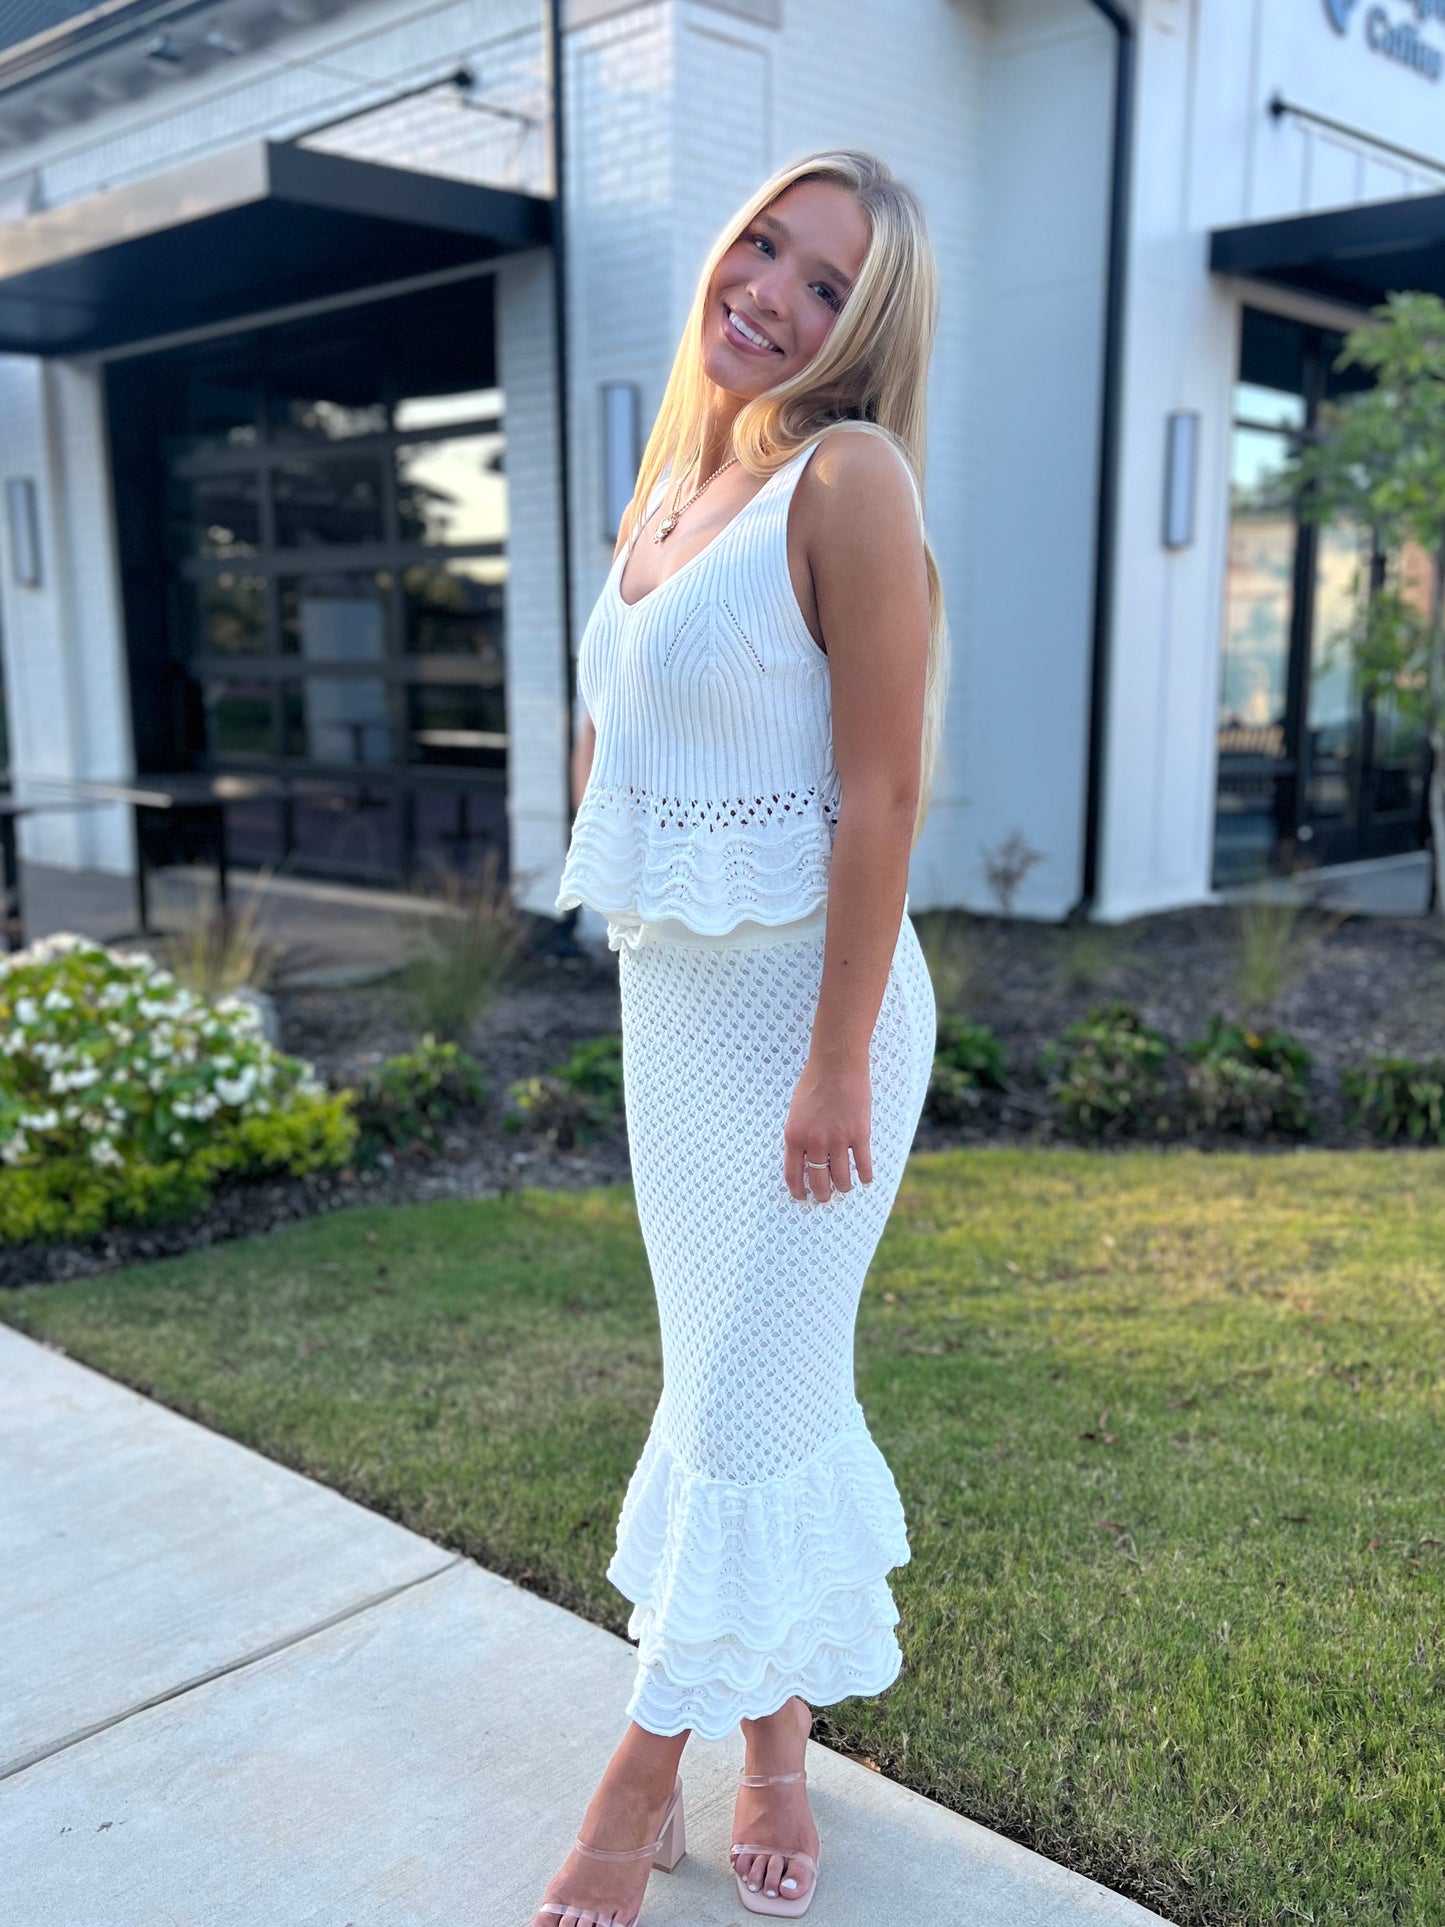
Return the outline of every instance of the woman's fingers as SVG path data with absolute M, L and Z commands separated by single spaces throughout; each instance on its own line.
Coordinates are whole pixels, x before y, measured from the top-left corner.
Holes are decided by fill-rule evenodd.
M 830 1172 L 825 1161 L 827 1153 L 821 1150 L 807 1153 L 804 1171 L 810 1200 L 819 1203 L 824 1203 L 830 1200 L 833 1188 L 830 1179 Z
M 838 1141 L 831 1147 L 805 1151 L 799 1161 L 810 1201 L 827 1203 L 836 1195 L 845 1195 L 853 1189 L 856 1181 L 867 1184 L 872 1182 L 871 1156 L 866 1142 L 855 1149 L 845 1141 Z

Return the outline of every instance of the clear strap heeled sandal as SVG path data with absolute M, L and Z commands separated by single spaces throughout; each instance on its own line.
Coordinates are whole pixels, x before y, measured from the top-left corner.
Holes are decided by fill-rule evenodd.
M 818 1860 L 804 1851 L 735 1842 L 730 1849 L 730 1860 L 734 1862 L 739 1854 L 780 1856 L 790 1863 L 801 1862 L 811 1870 L 812 1878 L 806 1892 L 800 1896 L 785 1897 L 781 1894 L 772 1898 L 763 1892 L 751 1892 L 734 1864 L 734 1876 L 741 1905 L 753 1914 L 781 1917 L 799 1917 L 808 1911 L 817 1885 Z M 803 1770 L 773 1775 L 749 1775 L 743 1772 L 738 1776 L 742 1785 L 759 1786 L 807 1780 L 807 1772 Z
M 576 1836 L 574 1843 L 576 1850 L 587 1857 L 606 1862 L 619 1862 L 649 1857 L 654 1867 L 669 1873 L 675 1871 L 686 1851 L 681 1777 L 676 1780 L 656 1841 L 634 1849 L 609 1850 L 592 1847 Z M 539 1905 L 533 1912 L 561 1916 L 571 1912 L 577 1916 L 576 1927 L 589 1927 L 595 1920 L 595 1912 L 574 1902 L 550 1901 Z M 642 1911 L 642 1905 L 627 1923 L 618 1923 L 618 1927 L 638 1927 Z M 603 1913 L 612 1913 L 613 1909 L 603 1908 Z

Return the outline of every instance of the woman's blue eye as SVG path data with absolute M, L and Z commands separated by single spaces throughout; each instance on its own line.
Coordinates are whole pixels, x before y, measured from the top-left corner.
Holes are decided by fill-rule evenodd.
M 830 305 L 836 309 L 839 305 L 837 297 L 826 283 L 814 283 L 813 286 L 825 289 L 827 293 Z M 753 241 L 759 241 L 764 243 L 771 249 L 772 245 L 770 237 L 763 233 L 754 231 L 748 238 Z

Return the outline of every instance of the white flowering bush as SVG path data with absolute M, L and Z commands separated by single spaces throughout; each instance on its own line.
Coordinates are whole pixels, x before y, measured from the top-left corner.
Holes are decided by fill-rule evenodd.
M 74 935 L 57 935 L 0 960 L 0 1244 L 85 1234 L 113 1221 L 149 1222 L 192 1214 L 224 1173 L 303 1172 L 345 1164 L 356 1142 L 352 1092 L 329 1093 L 308 1064 L 268 1045 L 254 1004 L 233 995 L 211 1000 L 187 990 L 145 953 L 122 953 Z

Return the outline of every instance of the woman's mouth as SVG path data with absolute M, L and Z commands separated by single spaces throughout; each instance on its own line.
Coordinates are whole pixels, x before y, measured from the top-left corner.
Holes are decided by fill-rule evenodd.
M 782 350 L 775 345 L 763 346 L 743 332 L 728 304 L 723 301 L 723 333 L 728 343 L 740 351 L 760 356 L 782 354 Z

